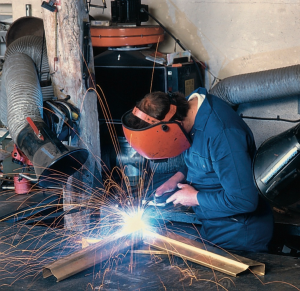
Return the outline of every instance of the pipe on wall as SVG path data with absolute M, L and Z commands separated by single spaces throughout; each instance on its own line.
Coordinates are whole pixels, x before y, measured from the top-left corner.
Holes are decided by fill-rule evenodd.
M 275 99 L 280 98 L 292 97 L 300 94 L 300 64 L 292 66 L 281 68 L 258 72 L 238 75 L 226 78 L 215 85 L 209 92 L 211 94 L 217 96 L 225 101 L 232 106 L 244 103 L 251 102 Z

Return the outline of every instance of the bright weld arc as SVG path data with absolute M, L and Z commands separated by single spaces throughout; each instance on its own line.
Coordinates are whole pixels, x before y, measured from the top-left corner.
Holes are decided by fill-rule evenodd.
M 137 210 L 139 211 L 129 212 L 124 212 L 122 213 L 124 224 L 124 225 L 121 231 L 123 235 L 127 235 L 132 234 L 137 232 L 141 232 L 144 233 L 145 231 L 150 229 L 150 225 L 147 222 L 146 216 L 144 214 L 144 210 L 142 209 Z

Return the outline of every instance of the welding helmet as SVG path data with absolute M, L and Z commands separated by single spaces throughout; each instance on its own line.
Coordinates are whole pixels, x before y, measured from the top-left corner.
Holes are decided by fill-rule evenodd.
M 191 142 L 181 123 L 175 120 L 170 122 L 170 120 L 175 114 L 177 109 L 176 105 L 171 104 L 170 109 L 163 120 L 156 119 L 146 114 L 136 107 L 134 109 L 127 112 L 121 118 L 122 125 L 125 137 L 130 145 L 142 156 L 148 159 L 154 160 L 165 159 L 177 156 L 187 149 L 191 146 Z M 140 129 L 135 129 L 128 126 L 127 121 L 132 114 L 149 124 L 147 127 Z

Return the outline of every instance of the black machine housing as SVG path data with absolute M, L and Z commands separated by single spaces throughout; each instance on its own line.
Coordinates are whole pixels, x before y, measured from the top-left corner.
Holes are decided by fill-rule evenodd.
M 300 123 L 290 129 L 265 141 L 259 148 L 255 157 L 253 167 L 253 172 L 256 185 L 263 197 L 264 197 L 274 205 L 281 206 L 288 206 L 300 200 Z
M 138 101 L 144 97 L 152 89 L 152 91 L 175 92 L 180 91 L 186 96 L 201 85 L 200 78 L 193 63 L 188 63 L 184 64 L 180 67 L 174 67 L 157 64 L 153 67 L 153 62 L 146 60 L 141 51 L 122 51 L 108 50 L 95 57 L 94 62 L 96 82 L 103 90 L 113 121 L 120 122 L 123 114 L 134 107 Z M 101 109 L 99 115 L 101 122 L 105 120 Z M 98 93 L 102 96 L 101 92 Z
M 148 11 L 148 5 L 145 5 L 141 4 L 141 0 L 119 0 L 117 1 L 111 1 L 111 20 L 113 23 L 117 23 L 134 24 L 138 26 L 140 26 L 142 21 L 143 22 L 147 22 L 149 17 L 146 13 L 141 12 L 141 9 L 146 9 L 144 10 Z

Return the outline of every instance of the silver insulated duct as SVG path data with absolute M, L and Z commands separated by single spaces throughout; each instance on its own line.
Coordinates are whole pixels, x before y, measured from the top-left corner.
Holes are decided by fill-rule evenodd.
M 42 62 L 42 72 L 49 72 L 49 66 L 47 56 L 46 45 L 43 49 L 43 38 L 36 36 L 25 36 L 20 38 L 19 38 L 10 44 L 5 55 L 5 61 L 3 69 L 1 88 L 0 111 L 0 117 L 3 124 L 8 127 L 13 140 L 15 142 L 18 135 L 27 123 L 25 118 L 29 117 L 34 121 L 42 121 L 43 113 L 43 102 L 42 93 L 40 85 L 38 71 Z
M 232 106 L 244 103 L 290 97 L 296 96 L 300 94 L 300 64 L 292 66 L 257 72 L 253 73 L 243 74 L 226 78 L 219 82 L 211 89 L 209 93 L 222 99 Z

